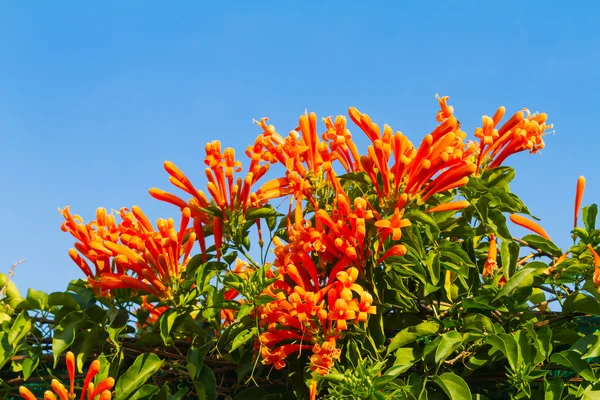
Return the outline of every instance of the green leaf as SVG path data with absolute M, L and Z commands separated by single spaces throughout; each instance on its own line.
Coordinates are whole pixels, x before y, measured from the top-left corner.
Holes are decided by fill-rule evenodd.
M 150 400 L 154 399 L 154 395 L 159 392 L 159 388 L 155 386 L 150 384 L 145 384 L 139 388 L 129 399 L 130 400 Z
M 442 389 L 450 399 L 455 400 L 472 400 L 472 395 L 470 391 L 469 387 L 465 381 L 459 376 L 453 373 L 447 372 L 440 375 L 434 379 L 435 383 L 442 388 Z
M 513 275 L 516 270 L 516 266 L 519 258 L 519 254 L 520 248 L 518 244 L 512 241 L 506 240 L 501 241 L 500 251 L 502 267 L 503 274 L 507 280 Z
M 440 328 L 438 324 L 430 321 L 425 321 L 420 324 L 403 329 L 392 339 L 387 349 L 387 354 L 389 354 L 397 349 L 415 341 L 420 338 L 434 335 L 438 332 Z
M 258 328 L 254 327 L 253 328 L 246 330 L 244 330 L 237 334 L 235 338 L 234 338 L 232 342 L 232 346 L 230 351 L 233 351 L 254 337 L 257 333 L 257 329 Z
M 564 350 L 559 353 L 555 353 L 550 357 L 550 361 L 560 365 L 564 366 L 573 370 L 578 374 L 587 380 L 596 383 L 597 379 L 593 371 L 590 366 L 586 361 L 581 359 L 581 354 L 575 351 L 569 350 Z
M 201 400 L 216 400 L 217 395 L 216 390 L 216 379 L 211 369 L 204 365 L 201 371 L 200 375 L 199 380 L 194 382 L 196 389 L 198 392 L 198 398 Z
M 508 183 L 512 181 L 515 176 L 515 172 L 512 167 L 504 166 L 494 168 L 485 170 L 480 178 L 481 183 L 489 188 L 496 187 L 507 187 Z
M 52 351 L 54 358 L 54 368 L 56 368 L 59 357 L 73 342 L 75 338 L 75 330 L 80 323 L 84 320 L 84 314 L 79 311 L 72 311 L 63 318 L 61 320 L 59 325 L 54 332 L 52 344 Z
M 211 342 L 209 342 L 200 347 L 192 346 L 188 352 L 187 356 L 187 360 L 188 364 L 186 366 L 191 378 L 196 381 L 200 375 L 200 373 L 204 365 L 204 359 L 214 344 Z
M 562 393 L 564 389 L 564 383 L 562 379 L 558 378 L 548 380 L 544 378 L 544 394 L 545 392 L 544 400 L 562 400 Z
M 426 226 L 427 226 L 431 229 L 428 233 L 429 240 L 434 241 L 438 237 L 440 232 L 436 222 L 434 218 L 430 215 L 415 209 L 412 209 L 406 213 L 405 218 L 413 222 L 419 222 Z
M 596 220 L 598 212 L 598 206 L 595 204 L 591 204 L 591 205 L 584 207 L 582 211 L 582 215 L 585 226 L 588 232 L 595 230 Z
M 132 393 L 143 385 L 154 373 L 160 369 L 162 362 L 159 357 L 154 354 L 143 354 L 138 356 L 133 364 L 119 379 L 116 384 L 115 390 L 116 395 L 115 400 L 127 400 Z
M 37 367 L 39 363 L 39 352 L 29 351 L 29 357 L 24 360 L 22 365 L 23 379 L 27 380 L 35 370 Z
M 509 364 L 513 371 L 517 370 L 519 363 L 519 348 L 517 343 L 514 337 L 510 335 L 503 333 L 495 335 L 489 335 L 486 339 L 486 343 L 493 345 L 491 350 L 490 348 L 489 354 L 492 355 L 496 351 L 500 351 L 501 354 L 505 356 L 509 363 Z
M 405 372 L 409 369 L 417 362 L 420 357 L 420 353 L 410 346 L 405 348 L 399 348 L 396 352 L 395 357 L 394 367 L 400 367 L 401 373 Z
M 253 220 L 261 218 L 278 217 L 284 216 L 278 212 L 271 206 L 265 206 L 258 208 L 253 208 L 249 209 L 246 213 L 246 220 Z
M 451 332 L 444 333 L 441 337 L 441 341 L 438 346 L 435 353 L 435 360 L 436 364 L 440 364 L 457 349 L 461 346 L 463 339 L 462 334 L 456 331 L 449 331 Z
M 76 294 L 65 292 L 55 292 L 48 295 L 47 303 L 49 307 L 56 306 L 63 306 L 68 308 L 79 309 L 80 305 L 76 298 Z
M 79 335 L 85 336 L 81 345 L 76 354 L 77 368 L 79 373 L 83 373 L 83 367 L 85 362 L 94 349 L 97 348 L 102 341 L 104 333 L 100 327 L 95 325 L 88 330 L 82 331 Z
M 431 280 L 432 285 L 437 285 L 440 279 L 440 265 L 439 254 L 432 251 L 428 255 L 426 262 L 426 264 Z
M 535 261 L 530 263 L 525 267 L 519 270 L 515 275 L 508 279 L 506 283 L 503 287 L 501 291 L 497 294 L 494 300 L 496 300 L 504 296 L 507 296 L 519 288 L 528 286 L 532 286 L 535 275 L 540 273 L 546 269 L 547 265 L 539 261 Z
M 600 352 L 600 332 L 594 332 L 589 334 L 588 334 L 581 338 L 571 346 L 570 350 L 574 351 L 580 355 L 582 359 L 597 357 Z
M 482 314 L 477 313 L 473 313 L 463 317 L 462 325 L 462 329 L 466 331 L 480 332 L 485 333 L 495 333 L 494 326 L 490 318 Z
M 525 241 L 530 245 L 538 249 L 542 250 L 551 254 L 556 257 L 560 257 L 563 253 L 561 249 L 556 246 L 553 242 L 543 237 L 536 235 L 530 234 L 532 235 L 527 235 L 522 238 Z
M 159 325 L 160 327 L 160 334 L 162 338 L 165 345 L 167 345 L 171 342 L 170 337 L 170 333 L 176 320 L 178 316 L 177 311 L 173 309 L 169 309 L 163 313 L 160 317 Z
M 600 316 L 600 307 L 599 303 L 595 298 L 582 293 L 571 293 L 564 302 L 563 307 L 563 312 L 568 313 L 573 313 L 578 312 L 587 314 L 591 314 L 595 315 Z
M 27 300 L 30 308 L 36 310 L 46 310 L 48 306 L 48 295 L 44 292 L 35 290 L 30 287 L 27 294 Z

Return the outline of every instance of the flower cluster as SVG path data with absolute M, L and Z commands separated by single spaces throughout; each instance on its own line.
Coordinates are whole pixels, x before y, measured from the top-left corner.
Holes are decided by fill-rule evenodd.
M 72 234 L 77 240 L 75 248 L 69 250 L 69 255 L 87 276 L 89 284 L 98 290 L 101 295 L 111 290 L 127 288 L 134 289 L 163 298 L 171 298 L 171 290 L 178 285 L 180 273 L 185 269 L 192 247 L 196 240 L 197 233 L 188 227 L 190 220 L 190 208 L 183 208 L 179 230 L 177 230 L 173 219 L 158 219 L 156 230 L 139 207 L 134 206 L 130 212 L 126 207 L 118 211 L 122 221 L 118 225 L 113 214 L 108 214 L 104 208 L 99 208 L 96 213 L 96 220 L 87 224 L 77 215 L 72 215 L 68 207 L 60 211 L 65 220 L 60 229 Z M 94 267 L 94 272 L 90 266 L 90 262 Z
M 100 361 L 94 360 L 91 364 L 85 377 L 81 392 L 80 400 L 111 400 L 111 390 L 115 382 L 113 378 L 109 377 L 102 380 L 95 387 L 92 381 L 99 371 L 101 366 Z M 62 383 L 55 379 L 52 380 L 51 385 L 54 393 L 49 390 L 44 393 L 44 400 L 72 400 L 76 399 L 75 388 L 74 384 L 75 378 L 75 355 L 69 351 L 66 355 L 66 364 L 69 377 L 69 387 L 68 391 Z M 21 397 L 26 400 L 36 400 L 36 397 L 25 386 L 21 386 L 19 390 Z
M 276 199 L 289 199 L 285 233 L 273 238 L 275 271 L 267 273 L 276 280 L 265 291 L 274 301 L 257 307 L 261 330 L 259 341 L 263 363 L 282 369 L 289 354 L 310 350 L 310 369 L 317 374 L 327 374 L 340 356 L 338 342 L 353 325 L 365 324 L 380 302 L 364 274 L 408 252 L 402 241 L 402 230 L 412 226 L 407 211 L 411 207 L 430 212 L 458 211 L 470 206 L 466 200 L 450 201 L 451 196 L 434 196 L 465 186 L 472 176 L 502 164 L 509 155 L 527 150 L 532 154 L 543 149 L 547 115 L 519 111 L 500 126 L 505 111 L 502 106 L 492 117 L 483 116 L 483 126 L 474 132 L 480 143 L 468 141 L 446 97 L 438 97 L 437 125 L 416 147 L 406 136 L 385 124 L 382 129 L 366 114 L 354 108 L 349 108 L 348 117 L 370 141 L 366 153 L 360 155 L 344 116 L 324 118 L 325 131 L 319 135 L 316 114 L 308 112 L 300 116 L 297 127 L 283 136 L 264 118 L 257 122 L 262 131 L 245 152 L 250 161 L 245 174 L 232 148 L 223 149 L 217 140 L 206 145 L 206 194 L 169 160 L 164 165 L 172 184 L 191 197 L 187 200 L 158 188 L 149 189 L 152 197 L 174 205 L 181 210 L 181 222 L 177 230 L 173 220 L 158 220 L 156 231 L 138 207 L 120 210 L 122 222 L 117 225 L 113 215 L 99 208 L 96 220 L 86 225 L 66 208 L 61 211 L 66 221 L 62 227 L 78 240 L 69 253 L 101 295 L 117 288 L 133 288 L 162 299 L 169 298 L 178 287 L 181 271 L 185 269 L 193 246 L 197 240 L 204 262 L 213 256 L 205 238 L 212 234 L 216 259 L 221 260 L 223 249 L 238 248 L 235 234 L 255 223 L 262 244 L 260 219 L 250 218 L 249 210 L 259 208 Z M 496 267 L 496 239 L 492 234 L 483 276 L 491 275 Z M 230 273 L 249 277 L 256 267 L 239 262 Z M 283 175 L 259 183 L 275 163 L 283 167 Z M 235 311 L 223 309 L 221 315 L 224 326 L 235 321 Z M 242 300 L 237 290 L 231 289 L 224 293 L 224 300 Z M 514 222 L 533 227 L 532 222 L 519 216 L 511 216 Z M 146 304 L 154 319 L 160 312 Z

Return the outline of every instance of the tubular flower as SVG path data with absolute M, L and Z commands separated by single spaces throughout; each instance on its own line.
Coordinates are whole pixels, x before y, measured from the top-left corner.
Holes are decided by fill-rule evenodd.
M 400 211 L 397 207 L 392 216 L 389 220 L 380 220 L 375 222 L 375 226 L 379 228 L 382 234 L 382 241 L 384 241 L 391 235 L 393 241 L 398 241 L 401 237 L 401 229 L 412 225 L 408 219 L 403 219 L 404 209 Z
M 547 239 L 547 240 L 551 240 L 545 230 L 539 225 L 535 222 L 522 216 L 515 214 L 510 214 L 510 220 L 514 223 L 525 228 L 530 230 L 539 235 Z
M 98 373 L 100 369 L 100 362 L 95 359 L 91 364 L 85 377 L 80 396 L 80 400 L 93 400 L 97 399 L 102 400 L 111 400 L 111 394 L 110 390 L 114 386 L 115 380 L 111 377 L 106 378 L 99 382 L 95 388 L 91 381 Z M 65 386 L 56 379 L 52 379 L 51 386 L 54 392 L 46 391 L 44 395 L 44 399 L 56 400 L 58 394 L 58 399 L 63 400 L 75 400 L 76 396 L 74 388 L 75 372 L 75 355 L 71 352 L 67 352 L 66 359 L 67 368 L 69 379 L 69 389 L 67 390 Z M 36 398 L 26 387 L 22 386 L 19 389 L 21 397 L 26 400 L 36 400 Z
M 373 299 L 362 287 L 355 282 L 359 274 L 358 269 L 353 267 L 337 273 L 323 288 L 316 291 L 308 291 L 301 287 L 282 286 L 278 290 L 284 292 L 284 297 L 258 308 L 261 328 L 265 330 L 259 337 L 263 364 L 273 365 L 278 369 L 285 367 L 285 359 L 289 354 L 312 348 L 311 369 L 320 374 L 328 373 L 335 360 L 339 359 L 340 351 L 336 346 L 336 341 L 349 326 L 348 322 L 353 323 L 366 322 L 368 314 L 376 314 L 376 308 L 372 304 Z
M 112 289 L 128 288 L 140 290 L 161 298 L 171 297 L 170 288 L 178 283 L 180 274 L 186 267 L 192 247 L 196 239 L 196 234 L 188 226 L 190 219 L 190 208 L 184 208 L 178 231 L 173 220 L 158 219 L 156 231 L 139 207 L 134 206 L 131 212 L 126 208 L 122 208 L 119 212 L 122 222 L 117 225 L 112 213 L 108 215 L 102 207 L 97 210 L 96 220 L 85 226 L 79 216 L 70 214 L 68 207 L 61 211 L 65 221 L 62 226 L 63 231 L 69 232 L 78 240 L 75 244 L 75 249 L 70 249 L 69 254 L 73 260 L 87 276 L 89 284 L 96 288 L 102 296 Z M 88 263 L 81 255 L 94 265 L 95 271 L 91 269 Z
M 584 177 L 580 176 L 577 181 L 576 190 L 575 202 L 574 211 L 574 228 L 577 227 L 578 216 L 579 214 L 582 199 L 586 182 Z
M 147 302 L 147 296 L 142 296 L 142 302 L 140 310 L 145 310 L 149 312 L 149 314 L 146 320 L 143 324 L 142 327 L 154 325 L 162 314 L 169 309 L 169 306 L 158 306 Z
M 459 201 L 444 203 L 427 210 L 428 213 L 436 212 L 455 211 L 462 210 L 468 207 L 469 206 L 469 202 L 465 200 L 460 200 L 462 201 Z
M 268 172 L 269 166 L 260 164 L 260 157 L 252 157 L 249 168 L 245 176 L 236 178 L 235 174 L 241 172 L 242 168 L 241 162 L 235 160 L 235 151 L 231 148 L 226 148 L 222 153 L 220 141 L 213 141 L 205 145 L 206 156 L 204 162 L 208 167 L 205 171 L 208 182 L 207 187 L 211 200 L 209 201 L 205 194 L 194 186 L 189 178 L 170 161 L 165 161 L 164 168 L 170 176 L 169 179 L 172 184 L 192 196 L 187 202 L 179 197 L 156 188 L 150 189 L 150 195 L 156 199 L 170 203 L 182 209 L 189 208 L 193 219 L 193 226 L 203 254 L 207 251 L 204 236 L 204 227 L 212 225 L 212 229 L 218 258 L 219 258 L 223 239 L 223 224 L 228 223 L 232 212 L 240 212 L 244 217 L 251 202 L 258 204 L 251 192 L 251 187 Z M 212 215 L 205 210 L 212 205 L 216 205 L 220 210 L 220 215 Z
M 570 252 L 565 252 L 562 256 L 555 260 L 555 261 L 552 266 L 544 270 L 545 275 L 549 275 L 553 273 L 558 265 L 562 263 L 566 258 L 569 253 Z
M 593 280 L 594 284 L 599 285 L 600 283 L 600 257 L 598 254 L 591 245 L 588 244 L 587 246 L 591 252 L 594 258 L 594 269 Z
M 477 170 L 487 160 L 489 169 L 500 166 L 505 159 L 512 154 L 524 151 L 526 150 L 533 154 L 544 148 L 544 144 L 543 137 L 548 129 L 552 128 L 552 125 L 546 125 L 547 114 L 531 114 L 526 108 L 516 113 L 505 123 L 498 129 L 496 129 L 505 112 L 505 107 L 500 107 L 492 118 L 484 115 L 482 127 L 476 129 L 475 136 L 480 139 L 479 152 L 477 163 Z
M 486 276 L 492 275 L 497 266 L 497 245 L 495 235 L 491 233 L 490 238 L 488 255 L 484 265 L 484 269 L 482 275 L 485 279 Z

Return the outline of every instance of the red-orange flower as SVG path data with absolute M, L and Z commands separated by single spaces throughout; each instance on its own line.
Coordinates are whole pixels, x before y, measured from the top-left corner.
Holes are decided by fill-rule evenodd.
M 543 137 L 546 131 L 553 126 L 546 124 L 547 115 L 543 113 L 541 114 L 531 114 L 526 108 L 516 113 L 503 125 L 498 130 L 496 127 L 505 114 L 505 107 L 500 107 L 492 118 L 484 116 L 482 127 L 476 129 L 475 134 L 480 140 L 479 153 L 477 161 L 477 169 L 484 163 L 484 159 L 489 161 L 488 167 L 493 168 L 501 165 L 506 158 L 512 154 L 524 151 L 528 151 L 531 153 L 536 153 L 544 148 L 544 144 Z
M 539 235 L 549 240 L 551 240 L 546 232 L 540 225 L 533 221 L 517 214 L 510 214 L 510 220 L 514 223 L 525 228 L 530 230 Z
M 100 362 L 96 360 L 91 363 L 85 378 L 81 392 L 80 400 L 94 400 L 99 398 L 99 400 L 111 400 L 111 391 L 116 381 L 111 377 L 106 378 L 99 382 L 95 388 L 91 381 L 98 373 L 100 369 Z M 51 382 L 51 386 L 56 395 L 50 391 L 46 391 L 44 395 L 44 400 L 57 400 L 56 394 L 60 400 L 72 400 L 76 398 L 74 385 L 75 373 L 75 355 L 71 352 L 67 352 L 66 357 L 66 362 L 69 379 L 69 390 L 59 381 L 54 378 Z M 26 400 L 36 400 L 36 398 L 26 387 L 22 386 L 19 389 L 21 397 Z
M 190 208 L 183 208 L 179 231 L 175 227 L 174 220 L 158 219 L 156 230 L 139 207 L 134 206 L 131 212 L 126 208 L 122 208 L 119 212 L 122 222 L 117 225 L 113 214 L 107 214 L 103 207 L 97 210 L 96 220 L 86 225 L 79 216 L 70 214 L 68 207 L 60 211 L 65 219 L 61 229 L 69 232 L 78 240 L 75 244 L 75 249 L 69 249 L 69 255 L 87 276 L 89 284 L 98 289 L 101 295 L 112 289 L 130 288 L 143 291 L 162 298 L 170 297 L 170 287 L 178 284 L 181 271 L 186 267 L 192 247 L 196 239 L 196 234 L 188 226 L 190 219 Z M 95 266 L 94 272 L 81 254 Z
M 580 209 L 586 181 L 584 177 L 580 176 L 577 181 L 576 190 L 575 202 L 574 211 L 574 227 L 578 226 L 577 225 L 578 217 Z
M 490 238 L 488 255 L 486 259 L 482 276 L 485 277 L 489 275 L 492 275 L 497 265 L 497 245 L 495 235 L 491 233 Z

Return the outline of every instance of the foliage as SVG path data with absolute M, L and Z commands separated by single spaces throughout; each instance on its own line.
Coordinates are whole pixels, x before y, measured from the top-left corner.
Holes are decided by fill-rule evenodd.
M 386 125 L 382 129 L 366 115 L 351 107 L 349 117 L 372 143 L 361 156 L 343 117 L 324 119 L 325 132 L 319 137 L 315 113 L 301 115 L 297 129 L 282 137 L 265 118 L 257 123 L 263 131 L 246 151 L 250 163 L 244 175 L 233 150 L 213 141 L 206 146 L 207 197 L 172 162 L 164 162 L 171 184 L 190 195 L 189 201 L 160 189 L 150 189 L 151 197 L 174 205 L 179 219 L 159 219 L 155 227 L 138 206 L 109 213 L 101 207 L 90 224 L 63 208 L 63 229 L 77 240 L 69 255 L 87 277 L 70 283 L 66 291 L 47 294 L 30 288 L 25 298 L 5 275 L 0 276 L 4 296 L 0 305 L 0 343 L 1 393 L 15 396 L 19 385 L 46 387 L 53 378 L 68 379 L 78 388 L 85 387 L 83 366 L 97 358 L 93 387 L 103 381 L 112 383 L 90 398 L 143 399 L 273 399 L 296 398 L 351 399 L 523 399 L 592 399 L 600 390 L 600 332 L 582 330 L 582 318 L 600 315 L 600 262 L 596 204 L 582 208 L 583 228 L 577 225 L 585 181 L 581 177 L 577 185 L 572 247 L 563 250 L 553 243 L 522 201 L 509 189 L 516 172 L 502 163 L 513 153 L 543 149 L 547 115 L 519 111 L 502 124 L 503 106 L 475 131 L 476 142 L 470 142 L 443 96 L 435 128 L 416 148 L 405 136 Z M 534 232 L 520 239 L 512 236 L 506 218 Z M 66 354 L 68 375 L 59 369 Z M 284 172 L 270 171 L 278 164 Z

